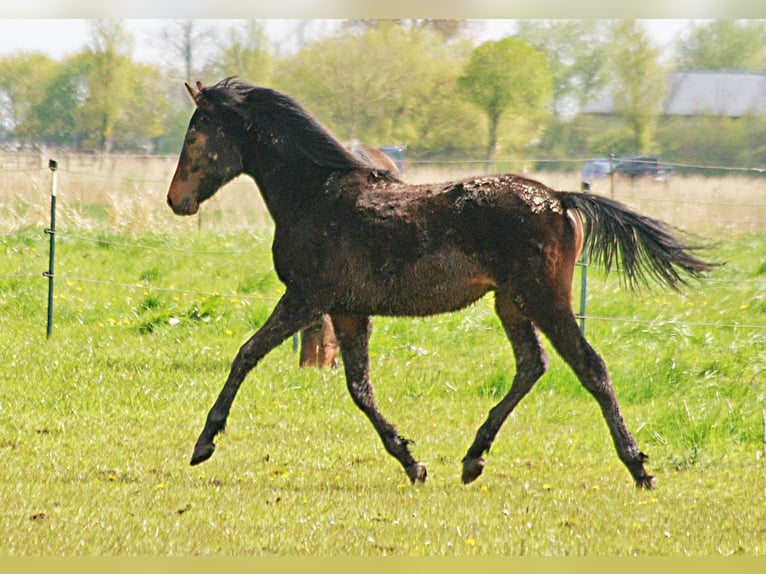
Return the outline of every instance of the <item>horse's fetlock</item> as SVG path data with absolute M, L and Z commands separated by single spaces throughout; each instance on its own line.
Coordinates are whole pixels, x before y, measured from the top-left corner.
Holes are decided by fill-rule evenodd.
M 477 479 L 482 473 L 485 465 L 485 461 L 483 457 L 471 457 L 467 455 L 463 460 L 463 466 L 462 477 L 461 477 L 463 484 L 469 484 Z
M 636 480 L 636 487 L 639 489 L 650 490 L 655 488 L 657 481 L 656 477 L 651 475 L 646 474 Z
M 424 484 L 427 477 L 427 470 L 425 464 L 421 462 L 418 462 L 404 469 L 410 480 L 413 485 L 419 485 Z

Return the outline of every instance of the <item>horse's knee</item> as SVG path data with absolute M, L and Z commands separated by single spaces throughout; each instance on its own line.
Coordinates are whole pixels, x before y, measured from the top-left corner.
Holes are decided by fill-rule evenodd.
M 244 377 L 247 373 L 253 369 L 264 355 L 264 354 L 261 350 L 257 349 L 251 340 L 244 344 L 239 350 L 232 365 L 232 370 L 237 372 L 240 376 Z

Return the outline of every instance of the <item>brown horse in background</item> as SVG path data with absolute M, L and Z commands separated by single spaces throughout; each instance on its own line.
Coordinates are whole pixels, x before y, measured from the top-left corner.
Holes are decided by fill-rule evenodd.
M 517 370 L 508 393 L 490 412 L 463 459 L 462 481 L 469 484 L 483 473 L 484 459 L 504 421 L 547 369 L 548 362 L 538 331 L 544 333 L 600 406 L 618 455 L 639 487 L 651 488 L 654 479 L 644 468 L 645 457 L 623 419 L 606 365 L 581 333 L 571 308 L 571 285 L 576 259 L 584 242 L 592 261 L 601 262 L 607 271 L 615 266 L 630 286 L 654 280 L 675 288 L 688 276 L 699 277 L 714 265 L 694 256 L 699 247 L 682 242 L 673 230 L 610 199 L 592 194 L 556 191 L 528 178 L 510 174 L 423 185 L 408 185 L 356 157 L 292 99 L 276 91 L 228 79 L 213 86 L 187 87 L 196 105 L 166 199 L 176 215 L 191 215 L 224 184 L 243 172 L 254 178 L 275 223 L 272 251 L 275 269 L 286 290 L 269 319 L 240 349 L 195 446 L 190 463 L 199 464 L 213 455 L 216 435 L 224 429 L 234 400 L 245 377 L 267 353 L 297 332 L 329 313 L 339 341 L 348 389 L 354 401 L 372 423 L 388 452 L 397 459 L 413 484 L 426 481 L 426 466 L 411 455 L 409 444 L 379 410 L 372 387 L 368 349 L 372 315 L 423 316 L 463 309 L 490 291 L 494 292 L 495 310 L 513 348 Z
M 336 358 L 339 351 L 339 345 L 333 327 L 330 315 L 324 314 L 319 322 L 301 331 L 299 362 L 300 367 L 328 367 L 336 365 Z M 343 144 L 350 152 L 374 168 L 389 172 L 389 176 L 399 179 L 401 175 L 393 159 L 383 152 L 357 140 L 354 140 Z

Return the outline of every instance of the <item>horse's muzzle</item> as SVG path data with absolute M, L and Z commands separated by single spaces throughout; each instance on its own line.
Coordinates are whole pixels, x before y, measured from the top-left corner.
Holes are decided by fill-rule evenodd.
M 167 195 L 167 203 L 176 215 L 192 215 L 196 214 L 199 208 L 199 203 L 188 196 L 183 197 L 180 201 L 174 201 L 170 194 Z

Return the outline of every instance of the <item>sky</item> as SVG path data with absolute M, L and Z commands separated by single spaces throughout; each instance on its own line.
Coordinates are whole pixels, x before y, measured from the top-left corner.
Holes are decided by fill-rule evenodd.
M 35 18 L 17 19 L 0 18 L 0 56 L 10 55 L 22 51 L 28 52 L 33 51 L 41 52 L 58 60 L 81 50 L 87 42 L 87 19 L 39 19 Z M 163 55 L 163 44 L 160 38 L 162 31 L 169 25 L 169 20 L 157 19 L 124 19 L 125 26 L 133 36 L 135 42 L 132 56 L 139 61 L 150 63 L 161 63 Z M 672 45 L 675 39 L 689 24 L 689 19 L 653 19 L 644 21 L 646 27 L 658 47 L 665 49 Z M 513 29 L 513 21 L 506 19 L 491 19 L 477 23 L 486 39 L 496 39 L 509 34 Z M 289 20 L 272 19 L 267 21 L 269 34 L 272 39 L 279 40 L 284 39 L 289 35 L 293 22 Z M 228 22 L 219 20 L 220 25 Z

